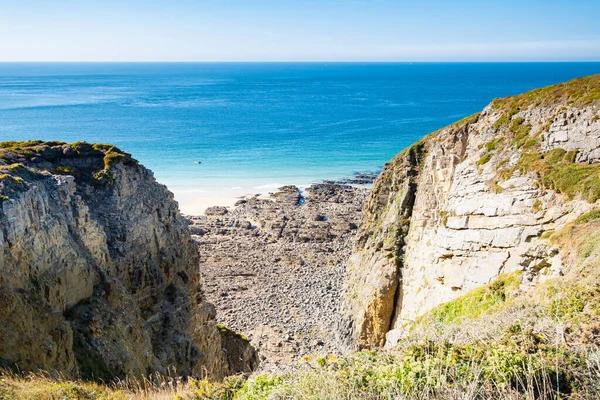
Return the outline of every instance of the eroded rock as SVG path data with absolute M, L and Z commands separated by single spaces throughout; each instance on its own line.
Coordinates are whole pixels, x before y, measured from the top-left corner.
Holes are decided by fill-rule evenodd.
M 181 216 L 171 193 L 155 181 L 152 173 L 127 154 L 109 145 L 72 144 L 32 142 L 20 144 L 4 143 L 0 149 L 0 295 L 7 300 L 0 304 L 0 358 L 17 365 L 21 370 L 44 370 L 68 376 L 109 380 L 114 378 L 141 377 L 151 373 L 203 376 L 219 378 L 237 370 L 231 367 L 223 353 L 223 342 L 216 326 L 214 313 L 201 294 L 197 271 L 199 259 L 197 249 L 190 236 L 186 220 Z

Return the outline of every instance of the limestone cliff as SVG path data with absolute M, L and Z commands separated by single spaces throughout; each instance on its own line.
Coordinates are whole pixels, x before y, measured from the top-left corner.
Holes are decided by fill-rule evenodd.
M 460 296 L 471 289 L 489 283 L 502 273 L 522 270 L 523 288 L 549 276 L 561 274 L 562 265 L 556 249 L 546 240 L 548 235 L 598 205 L 600 197 L 600 74 L 532 91 L 518 96 L 495 100 L 480 113 L 434 133 L 403 152 L 386 165 L 374 186 L 347 269 L 346 288 L 341 333 L 355 347 L 369 347 L 395 343 L 417 319 L 435 306 Z
M 231 367 L 225 345 L 233 341 L 224 339 L 216 326 L 214 308 L 204 301 L 198 279 L 198 254 L 187 227 L 170 192 L 155 181 L 152 173 L 127 154 L 110 145 L 30 141 L 0 143 L 0 317 L 0 358 L 5 365 L 14 365 L 24 370 L 42 369 L 85 378 L 104 379 L 144 376 L 155 372 L 163 374 L 207 376 L 215 378 L 253 368 L 257 364 L 254 350 L 239 352 L 243 359 Z

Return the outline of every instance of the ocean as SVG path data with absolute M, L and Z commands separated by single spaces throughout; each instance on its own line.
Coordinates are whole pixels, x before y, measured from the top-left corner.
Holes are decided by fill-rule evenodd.
M 26 140 L 33 139 L 113 143 L 154 171 L 156 178 L 174 192 L 184 212 L 194 213 L 213 203 L 231 204 L 235 195 L 265 193 L 285 184 L 304 186 L 321 180 L 347 177 L 361 171 L 376 171 L 401 150 L 428 133 L 481 110 L 493 99 L 586 75 L 600 73 L 600 63 L 6 63 L 0 65 L 0 140 Z

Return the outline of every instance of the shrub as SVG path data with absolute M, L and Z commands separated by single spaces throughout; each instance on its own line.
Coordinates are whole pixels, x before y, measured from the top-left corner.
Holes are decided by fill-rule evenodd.
M 519 288 L 521 272 L 517 271 L 510 274 L 505 274 L 501 275 L 493 282 L 485 286 L 474 289 L 460 297 L 438 306 L 417 321 L 427 324 L 447 324 L 463 318 L 474 318 L 492 309 L 496 310 L 500 307 L 512 296 L 513 292 Z
M 477 163 L 478 166 L 484 165 L 485 164 L 490 161 L 490 160 L 492 157 L 492 155 L 488 153 L 481 157 Z
M 574 161 L 576 157 L 577 151 L 572 151 L 568 152 L 564 149 L 556 148 L 545 154 L 535 151 L 522 153 L 520 158 L 513 170 L 517 170 L 524 174 L 532 172 L 536 174 L 538 180 L 544 189 L 550 189 L 566 195 L 570 199 L 580 196 L 589 202 L 593 203 L 600 198 L 600 165 L 596 164 L 581 164 Z
M 58 166 L 55 171 L 57 172 L 55 173 L 66 175 L 71 175 L 74 173 L 74 169 L 72 167 L 68 166 Z

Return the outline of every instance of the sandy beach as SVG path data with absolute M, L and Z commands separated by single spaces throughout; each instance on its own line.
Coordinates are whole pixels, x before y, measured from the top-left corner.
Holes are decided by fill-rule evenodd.
M 202 215 L 208 207 L 217 206 L 233 207 L 238 200 L 244 197 L 253 196 L 257 196 L 263 198 L 267 198 L 270 193 L 276 192 L 278 188 L 286 184 L 278 184 L 276 185 L 265 185 L 265 187 L 220 187 L 196 189 L 187 188 L 180 186 L 168 186 L 170 190 L 174 193 L 175 199 L 179 204 L 179 208 L 183 214 L 192 215 Z M 302 191 L 310 185 L 295 185 Z

